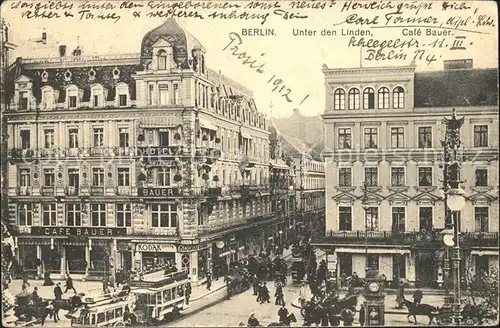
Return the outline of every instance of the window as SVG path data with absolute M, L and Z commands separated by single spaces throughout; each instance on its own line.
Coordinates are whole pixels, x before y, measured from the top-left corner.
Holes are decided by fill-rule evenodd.
M 56 214 L 56 204 L 43 204 L 42 208 L 43 226 L 55 226 L 57 225 Z
M 375 98 L 374 89 L 372 88 L 366 88 L 363 93 L 363 108 L 366 109 L 374 109 L 375 107 Z
M 351 129 L 349 128 L 342 128 L 338 129 L 339 149 L 351 149 Z
M 394 127 L 392 128 L 391 129 L 391 147 L 394 148 L 404 148 L 404 128 L 402 127 Z
M 76 108 L 77 106 L 77 96 L 75 95 L 70 95 L 69 98 L 69 108 Z
M 419 173 L 419 186 L 426 187 L 432 186 L 432 167 L 420 167 L 418 171 Z
M 131 227 L 132 217 L 132 213 L 130 204 L 116 204 L 116 223 L 117 227 Z
M 432 128 L 430 127 L 419 127 L 418 130 L 418 148 L 432 148 Z
M 365 168 L 365 182 L 367 185 L 368 186 L 378 186 L 378 168 L 374 167 L 369 167 Z
M 127 105 L 127 95 L 125 94 L 120 94 L 119 97 L 119 106 L 122 107 L 126 107 Z
M 167 52 L 164 50 L 160 50 L 158 53 L 158 70 L 166 70 L 167 68 Z
M 23 110 L 27 110 L 28 108 L 28 92 L 26 91 L 23 91 L 19 92 L 19 109 Z
M 354 89 L 349 90 L 348 97 L 348 109 L 360 109 L 360 93 L 358 89 L 356 88 L 352 88 Z
M 405 230 L 405 208 L 403 207 L 393 207 L 392 210 L 392 231 L 395 232 L 404 232 Z
M 420 231 L 424 230 L 427 231 L 431 231 L 433 226 L 433 218 L 432 207 L 420 207 L 419 210 L 419 227 Z
M 149 90 L 148 97 L 148 104 L 150 105 L 154 105 L 154 86 L 153 84 L 149 84 L 148 89 Z
M 163 146 L 164 147 L 169 146 L 169 133 L 166 131 L 160 131 L 159 134 L 159 146 Z
M 102 168 L 94 168 L 92 169 L 93 181 L 93 186 L 103 186 L 104 184 L 104 169 Z
M 119 147 L 124 148 L 130 147 L 129 146 L 129 132 L 128 128 L 119 128 Z
M 69 148 L 78 148 L 79 146 L 78 138 L 79 132 L 78 128 L 70 128 L 68 132 L 68 136 Z
M 93 100 L 93 107 L 99 107 L 100 102 L 99 99 L 99 95 L 94 95 Z
M 30 169 L 20 169 L 20 175 L 19 173 L 20 180 L 20 184 L 19 182 L 20 187 L 29 187 L 30 185 Z
M 48 149 L 49 148 L 54 148 L 55 141 L 55 137 L 54 130 L 52 129 L 45 129 L 44 132 L 44 148 Z
M 377 254 L 368 254 L 367 259 L 367 267 L 373 270 L 379 270 L 379 255 Z
M 46 186 L 51 187 L 55 185 L 55 174 L 54 169 L 48 168 L 43 170 L 44 178 L 44 186 Z
M 151 212 L 152 212 L 152 227 L 161 227 L 172 228 L 177 227 L 177 206 L 173 204 L 153 204 Z
M 344 187 L 349 187 L 352 185 L 351 168 L 340 168 L 339 171 L 339 186 Z
M 179 85 L 176 83 L 174 83 L 173 86 L 174 93 L 173 96 L 174 96 L 173 100 L 173 104 L 178 104 L 179 102 Z
M 369 207 L 366 211 L 366 231 L 378 231 L 378 208 L 376 207 Z
M 158 182 L 158 186 L 170 186 L 171 184 L 171 175 L 170 168 L 167 167 L 163 167 L 158 169 L 158 173 L 157 178 Z
M 478 125 L 474 126 L 474 147 L 488 147 L 488 126 L 486 125 Z
M 488 220 L 489 212 L 489 208 L 487 207 L 475 207 L 474 212 L 475 210 L 475 231 L 478 232 L 489 232 L 489 224 Z
M 106 208 L 105 204 L 91 204 L 91 210 L 92 226 L 106 226 Z
M 118 186 L 130 186 L 130 172 L 129 168 L 118 168 Z
M 33 222 L 32 204 L 19 204 L 18 207 L 18 214 L 19 222 L 18 220 L 20 226 L 32 226 Z
M 53 90 L 49 88 L 45 88 L 43 91 L 42 100 L 42 108 L 45 109 L 52 109 L 53 107 L 54 100 L 53 95 Z
M 68 171 L 68 185 L 71 187 L 78 188 L 79 186 L 79 169 L 71 168 L 69 168 Z
M 391 168 L 391 186 L 395 187 L 404 186 L 405 184 L 405 172 L 403 167 L 393 167 L 395 168 Z
M 345 91 L 342 89 L 336 89 L 334 93 L 334 109 L 337 110 L 344 110 L 345 108 Z
M 399 87 L 394 88 L 393 93 L 393 108 L 398 109 L 404 108 L 405 100 L 404 90 L 402 87 L 398 86 Z
M 342 231 L 351 231 L 352 229 L 352 212 L 351 207 L 339 207 L 339 230 Z
M 168 84 L 159 84 L 159 93 L 160 105 L 168 105 L 169 103 L 169 91 Z
M 369 149 L 373 149 L 377 148 L 377 128 L 365 128 L 364 130 L 364 134 L 365 148 Z
M 475 274 L 477 275 L 486 273 L 487 275 L 489 272 L 489 260 L 487 256 L 476 256 L 474 257 L 475 263 Z
M 104 145 L 104 129 L 101 127 L 94 127 L 93 130 L 93 146 L 96 147 L 103 147 Z
M 487 169 L 476 169 L 475 172 L 476 179 L 475 182 L 475 186 L 488 186 L 488 178 Z
M 67 207 L 67 225 L 70 226 L 80 226 L 82 225 L 81 214 L 81 204 L 68 204 Z
M 378 94 L 378 108 L 381 109 L 388 109 L 389 107 L 389 89 L 385 87 L 383 87 L 379 89 Z
M 21 141 L 21 148 L 24 149 L 29 149 L 30 147 L 30 130 L 22 130 L 20 131 Z

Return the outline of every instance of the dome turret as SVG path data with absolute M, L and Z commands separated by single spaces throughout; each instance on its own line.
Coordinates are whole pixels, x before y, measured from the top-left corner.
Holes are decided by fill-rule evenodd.
M 197 64 L 202 62 L 202 57 L 205 52 L 203 45 L 193 36 L 187 31 L 179 25 L 175 19 L 169 18 L 161 25 L 152 30 L 145 35 L 142 41 L 141 48 L 141 63 L 146 67 L 147 65 L 152 59 L 154 55 L 154 46 L 160 42 L 164 43 L 167 42 L 172 46 L 173 59 L 177 66 L 183 68 L 196 68 Z

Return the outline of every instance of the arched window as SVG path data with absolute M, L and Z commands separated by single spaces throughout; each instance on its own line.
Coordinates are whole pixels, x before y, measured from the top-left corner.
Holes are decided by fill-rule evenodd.
M 393 108 L 397 109 L 402 108 L 404 108 L 405 104 L 405 97 L 404 90 L 402 87 L 398 86 L 399 87 L 394 88 L 393 93 Z
M 364 101 L 363 105 L 363 109 L 374 109 L 375 107 L 375 98 L 374 89 L 369 87 L 364 89 L 363 96 Z
M 389 107 L 389 90 L 387 87 L 383 87 L 378 90 L 378 108 L 381 109 L 388 109 Z
M 345 108 L 345 91 L 342 89 L 339 88 L 335 90 L 334 95 L 334 110 L 344 110 Z
M 160 50 L 158 53 L 158 70 L 166 70 L 167 66 L 167 52 L 164 50 Z
M 348 109 L 356 109 L 354 110 L 360 109 L 360 93 L 358 89 L 357 88 L 353 88 L 349 90 L 348 97 Z

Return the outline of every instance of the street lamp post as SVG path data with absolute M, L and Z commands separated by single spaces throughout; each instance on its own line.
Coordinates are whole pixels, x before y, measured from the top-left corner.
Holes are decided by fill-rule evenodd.
M 365 276 L 368 271 L 370 271 L 370 268 L 368 264 L 368 213 L 369 205 L 367 202 L 367 182 L 365 181 L 364 180 L 363 191 L 362 207 L 364 211 L 365 221 Z
M 451 260 L 453 264 L 453 268 L 452 272 L 453 278 L 453 302 L 452 307 L 453 315 L 453 319 L 456 325 L 459 325 L 461 320 L 461 311 L 460 300 L 461 296 L 460 283 L 460 264 L 459 225 L 459 213 L 464 206 L 466 201 L 464 192 L 460 187 L 460 178 L 459 151 L 461 143 L 460 140 L 460 130 L 465 118 L 457 119 L 455 113 L 455 109 L 453 109 L 452 119 L 443 119 L 446 126 L 446 132 L 444 144 L 444 157 L 447 174 L 445 178 L 449 185 L 449 189 L 446 185 L 446 203 L 452 215 L 453 223 L 451 227 L 451 222 L 447 222 L 445 229 L 442 231 L 444 244 L 452 249 Z

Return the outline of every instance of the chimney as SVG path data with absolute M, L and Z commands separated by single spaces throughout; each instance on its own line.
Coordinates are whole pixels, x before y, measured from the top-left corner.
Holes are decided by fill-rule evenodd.
M 60 45 L 59 48 L 59 53 L 60 57 L 65 57 L 66 55 L 66 45 Z
M 42 36 L 41 41 L 43 44 L 47 44 L 47 34 L 44 30 L 44 32 L 42 32 Z

